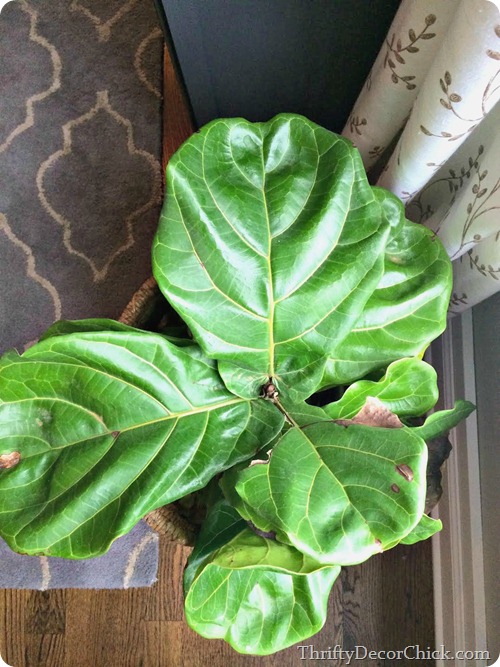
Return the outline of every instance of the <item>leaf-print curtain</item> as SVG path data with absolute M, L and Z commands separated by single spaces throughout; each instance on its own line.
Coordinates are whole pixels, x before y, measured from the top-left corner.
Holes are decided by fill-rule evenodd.
M 342 133 L 360 149 L 366 169 L 370 170 L 382 156 L 387 162 L 376 183 L 396 193 L 407 206 L 407 217 L 427 225 L 439 235 L 453 261 L 454 285 L 450 312 L 460 312 L 500 290 L 500 102 L 500 22 L 499 0 L 403 0 L 376 61 Z

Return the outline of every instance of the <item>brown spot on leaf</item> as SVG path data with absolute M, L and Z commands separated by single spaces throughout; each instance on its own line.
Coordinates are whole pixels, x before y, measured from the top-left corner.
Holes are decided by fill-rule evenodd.
M 380 539 L 376 538 L 375 541 L 376 544 L 381 554 L 384 551 L 382 543 Z
M 414 476 L 413 471 L 407 464 L 401 464 L 396 466 L 396 471 L 405 478 L 409 482 L 413 481 Z
M 392 428 L 401 428 L 403 425 L 397 416 L 393 413 L 376 397 L 367 397 L 364 405 L 355 417 L 348 419 L 335 420 L 337 424 L 344 426 L 359 424 L 375 427 Z
M 391 485 L 391 490 L 395 493 L 399 493 L 400 491 L 400 487 L 398 485 L 394 484 Z
M 15 467 L 21 461 L 21 456 L 19 452 L 13 452 L 8 454 L 0 455 L 0 469 L 9 469 Z
M 114 437 L 112 438 L 116 438 L 120 435 L 120 431 L 118 430 L 114 431 L 110 434 Z

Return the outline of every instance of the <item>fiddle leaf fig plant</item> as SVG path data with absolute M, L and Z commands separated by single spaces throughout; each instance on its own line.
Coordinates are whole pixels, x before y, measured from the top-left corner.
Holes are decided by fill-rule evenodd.
M 14 551 L 84 559 L 99 555 L 150 511 L 210 486 L 212 500 L 185 573 L 186 619 L 202 636 L 226 639 L 239 652 L 264 655 L 314 635 L 325 623 L 328 594 L 341 569 L 399 544 L 410 544 L 433 535 L 442 525 L 425 514 L 427 440 L 451 429 L 474 408 L 463 400 L 450 410 L 432 414 L 417 427 L 414 420 L 433 409 L 438 397 L 435 371 L 420 358 L 428 344 L 444 330 L 451 287 L 451 264 L 439 240 L 425 227 L 406 221 L 402 203 L 390 193 L 369 185 L 359 154 L 350 142 L 297 115 L 281 114 L 265 124 L 235 119 L 215 120 L 189 139 L 168 163 L 166 201 L 153 247 L 153 270 L 160 289 L 186 325 L 185 336 L 140 330 L 104 318 L 54 324 L 24 355 L 11 350 L 0 359 L 0 533 Z M 336 385 L 345 387 L 337 401 L 318 407 L 307 402 L 313 394 Z

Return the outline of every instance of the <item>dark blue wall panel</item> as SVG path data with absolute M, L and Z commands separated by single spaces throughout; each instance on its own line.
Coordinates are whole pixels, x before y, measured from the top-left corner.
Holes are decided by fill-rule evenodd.
M 282 111 L 300 113 L 335 131 L 340 131 L 380 48 L 399 4 L 399 0 L 162 0 L 177 57 L 187 89 L 197 124 L 201 125 L 214 118 L 224 116 L 242 116 L 252 120 L 265 120 Z

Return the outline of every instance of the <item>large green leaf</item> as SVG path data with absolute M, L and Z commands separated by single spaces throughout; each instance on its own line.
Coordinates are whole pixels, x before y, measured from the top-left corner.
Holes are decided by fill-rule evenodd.
M 367 397 L 376 397 L 392 412 L 401 417 L 422 415 L 433 407 L 438 399 L 437 378 L 435 370 L 428 364 L 417 358 L 410 358 L 396 361 L 389 365 L 385 374 L 378 382 L 365 380 L 356 382 L 347 388 L 341 399 L 324 407 L 324 411 L 333 419 L 346 419 L 355 416 L 361 409 L 365 403 Z
M 164 294 L 181 314 L 207 355 L 218 360 L 222 377 L 232 392 L 245 397 L 253 397 L 271 377 L 283 396 L 299 401 L 312 394 L 318 387 L 349 382 L 396 359 L 420 353 L 444 328 L 451 281 L 451 264 L 442 245 L 427 228 L 405 221 L 402 203 L 389 192 L 369 186 L 359 154 L 348 141 L 299 116 L 284 113 L 265 123 L 250 123 L 240 118 L 214 121 L 188 140 L 171 160 L 167 170 L 167 196 L 153 251 L 154 273 Z
M 384 272 L 376 289 L 371 295 L 351 332 L 340 343 L 329 358 L 321 385 L 323 387 L 350 383 L 376 369 L 383 368 L 396 359 L 420 355 L 426 348 L 446 327 L 447 310 L 452 286 L 452 273 L 450 261 L 442 244 L 432 231 L 423 226 L 407 222 L 397 227 L 390 237 L 386 248 Z M 404 219 L 404 210 L 401 202 L 388 192 L 375 188 L 374 190 L 390 220 L 397 218 Z
M 226 639 L 238 652 L 264 655 L 275 652 L 309 637 L 321 629 L 326 619 L 328 597 L 332 586 L 340 571 L 338 566 L 323 567 L 291 547 L 260 536 L 250 530 L 234 509 L 223 502 L 214 506 L 200 535 L 185 572 L 185 610 L 188 624 L 203 637 Z
M 271 377 L 283 394 L 302 399 L 312 394 L 320 382 L 327 357 L 359 319 L 368 298 L 383 277 L 384 251 L 391 225 L 400 226 L 404 220 L 399 217 L 389 221 L 367 180 L 358 151 L 346 140 L 299 116 L 283 114 L 266 123 L 250 123 L 240 118 L 213 121 L 188 140 L 168 163 L 167 174 L 167 196 L 153 250 L 154 275 L 165 295 L 182 316 L 207 354 L 220 362 L 219 369 L 227 387 L 240 396 L 253 397 Z
M 322 422 L 289 430 L 271 452 L 268 462 L 257 463 L 241 471 L 228 473 L 223 489 L 243 517 L 253 522 L 261 531 L 274 531 L 280 541 L 291 544 L 300 551 L 323 563 L 346 565 L 358 563 L 398 542 L 414 528 L 423 514 L 425 501 L 427 449 L 423 440 L 406 428 L 384 428 L 355 425 L 344 426 L 331 422 Z
M 103 332 L 115 332 L 132 333 L 140 331 L 144 333 L 150 330 L 144 330 L 113 320 L 105 318 L 90 318 L 83 320 L 64 320 L 58 321 L 49 327 L 40 338 L 40 342 L 55 336 L 78 333 Z M 191 347 L 189 354 L 198 356 L 206 362 L 211 363 L 201 349 L 191 337 L 184 336 L 185 332 L 183 327 L 168 327 L 159 332 L 164 339 L 169 341 L 177 347 Z M 167 334 L 166 331 L 172 331 L 174 335 Z
M 0 361 L 0 455 L 20 453 L 20 463 L 0 471 L 0 534 L 14 550 L 31 554 L 42 553 L 79 559 L 104 553 L 115 538 L 127 532 L 147 512 L 204 486 L 215 474 L 248 457 L 276 435 L 281 428 L 283 419 L 275 407 L 262 400 L 249 401 L 231 395 L 221 381 L 213 362 L 205 359 L 196 346 L 178 348 L 161 336 L 109 323 L 115 331 L 98 330 L 103 322 L 58 325 L 47 339 L 28 350 L 22 357 L 11 352 Z M 88 332 L 62 334 L 79 328 Z

